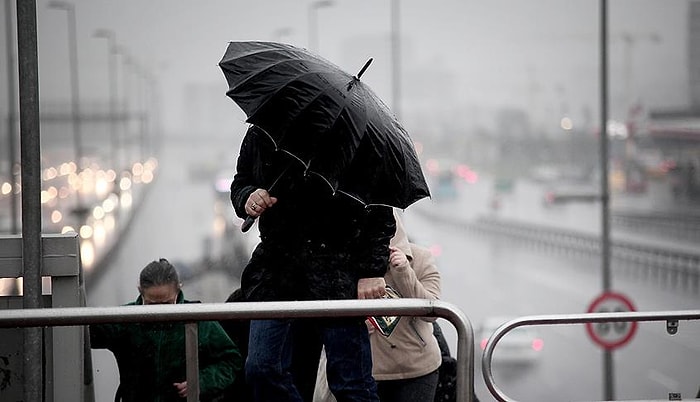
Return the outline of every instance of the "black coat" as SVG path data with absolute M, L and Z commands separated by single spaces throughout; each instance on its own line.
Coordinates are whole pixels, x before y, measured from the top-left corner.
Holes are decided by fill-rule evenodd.
M 334 195 L 327 183 L 313 175 L 305 175 L 303 165 L 275 147 L 265 133 L 253 126 L 248 131 L 242 143 L 237 163 L 237 171 L 231 186 L 231 201 L 237 215 L 242 218 L 246 217 L 245 204 L 250 194 L 257 188 L 267 188 L 282 175 L 270 192 L 279 201 L 262 214 L 258 222 L 261 239 L 242 275 L 241 283 L 247 300 L 256 301 L 352 299 L 357 298 L 357 282 L 359 278 L 383 277 L 388 263 L 389 241 L 396 229 L 392 209 L 385 206 L 367 206 L 344 195 Z

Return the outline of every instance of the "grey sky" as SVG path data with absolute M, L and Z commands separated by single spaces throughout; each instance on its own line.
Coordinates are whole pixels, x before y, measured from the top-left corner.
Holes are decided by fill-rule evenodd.
M 490 124 L 493 110 L 505 106 L 524 108 L 538 121 L 564 112 L 579 116 L 584 108 L 598 112 L 598 0 L 443 0 L 437 1 L 403 0 L 401 6 L 403 105 L 409 125 L 415 124 L 417 111 L 430 109 L 426 116 L 444 119 L 455 115 L 455 109 L 470 111 L 467 124 Z M 162 91 L 165 128 L 176 131 L 187 125 L 183 87 L 189 84 L 221 85 L 221 102 L 225 102 L 226 84 L 217 65 L 229 40 L 279 40 L 306 47 L 308 43 L 308 12 L 310 0 L 270 0 L 248 1 L 220 0 L 76 0 L 79 44 L 81 99 L 104 102 L 106 94 L 106 42 L 90 37 L 97 27 L 114 30 L 118 42 L 141 64 L 158 77 Z M 613 117 L 624 117 L 627 98 L 639 99 L 648 108 L 684 107 L 687 103 L 687 0 L 615 0 L 610 3 L 611 63 L 611 93 Z M 390 105 L 390 0 L 336 0 L 333 6 L 318 10 L 319 53 L 353 73 L 370 57 L 376 60 L 364 78 Z M 67 41 L 65 12 L 47 9 L 48 0 L 37 0 L 41 100 L 48 101 L 68 100 Z M 628 34 L 635 38 L 628 64 L 621 35 Z M 6 109 L 6 81 L 1 81 L 2 109 Z M 653 33 L 662 39 L 658 44 L 646 39 Z M 281 37 L 277 33 L 283 27 L 291 31 Z M 2 62 L 2 77 L 7 76 Z M 5 41 L 0 45 L 5 55 Z

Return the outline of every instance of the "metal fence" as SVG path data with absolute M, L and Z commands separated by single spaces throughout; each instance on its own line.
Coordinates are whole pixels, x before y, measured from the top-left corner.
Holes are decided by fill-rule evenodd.
M 324 301 L 215 303 L 102 307 L 91 307 L 36 309 L 17 309 L 3 310 L 0 316 L 0 328 L 22 327 L 69 326 L 110 323 L 161 322 L 186 322 L 186 345 L 196 345 L 196 322 L 210 320 L 265 319 L 283 318 L 358 317 L 364 317 L 372 315 L 389 315 L 439 317 L 450 321 L 457 330 L 457 402 L 472 402 L 474 381 L 474 335 L 471 323 L 461 310 L 452 304 L 440 301 L 431 301 L 419 299 L 342 300 Z M 187 349 L 188 384 L 198 384 L 197 369 L 197 347 Z M 192 385 L 186 401 L 190 402 L 198 400 L 198 387 Z
M 700 310 L 681 310 L 677 311 L 639 312 L 601 313 L 566 314 L 554 315 L 525 316 L 511 320 L 501 325 L 491 336 L 488 341 L 482 357 L 482 368 L 484 380 L 488 389 L 497 400 L 503 402 L 516 400 L 508 397 L 495 383 L 492 371 L 492 363 L 493 353 L 499 340 L 503 338 L 509 331 L 522 326 L 568 324 L 633 322 L 666 321 L 667 330 L 670 334 L 674 334 L 678 327 L 678 320 L 700 320 Z

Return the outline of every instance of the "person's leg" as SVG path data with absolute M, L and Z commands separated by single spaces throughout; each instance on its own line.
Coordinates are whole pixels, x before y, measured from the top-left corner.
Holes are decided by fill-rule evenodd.
M 436 371 L 420 377 L 400 380 L 384 381 L 377 381 L 378 393 L 382 402 L 433 402 L 435 397 L 435 392 L 438 380 L 438 372 Z
M 302 402 L 302 398 L 294 385 L 290 370 L 292 341 L 290 331 L 293 320 L 251 320 L 248 356 L 245 363 L 246 380 L 252 388 L 256 402 Z
M 316 324 L 318 320 L 314 319 L 302 319 L 300 320 L 295 320 L 292 326 L 292 334 L 293 340 L 291 370 L 295 384 L 302 398 L 306 402 L 312 402 L 313 398 L 321 352 L 323 346 L 318 328 Z
M 379 402 L 376 390 L 376 384 L 372 376 L 372 358 L 367 327 L 361 319 L 335 319 L 321 326 L 321 334 L 327 358 L 327 376 L 329 388 L 339 402 Z

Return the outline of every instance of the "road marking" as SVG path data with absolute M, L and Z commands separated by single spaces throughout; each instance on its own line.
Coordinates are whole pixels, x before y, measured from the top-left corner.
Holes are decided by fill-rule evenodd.
M 679 382 L 654 369 L 650 369 L 648 375 L 649 379 L 658 383 L 665 387 L 670 391 L 677 391 L 680 386 Z

